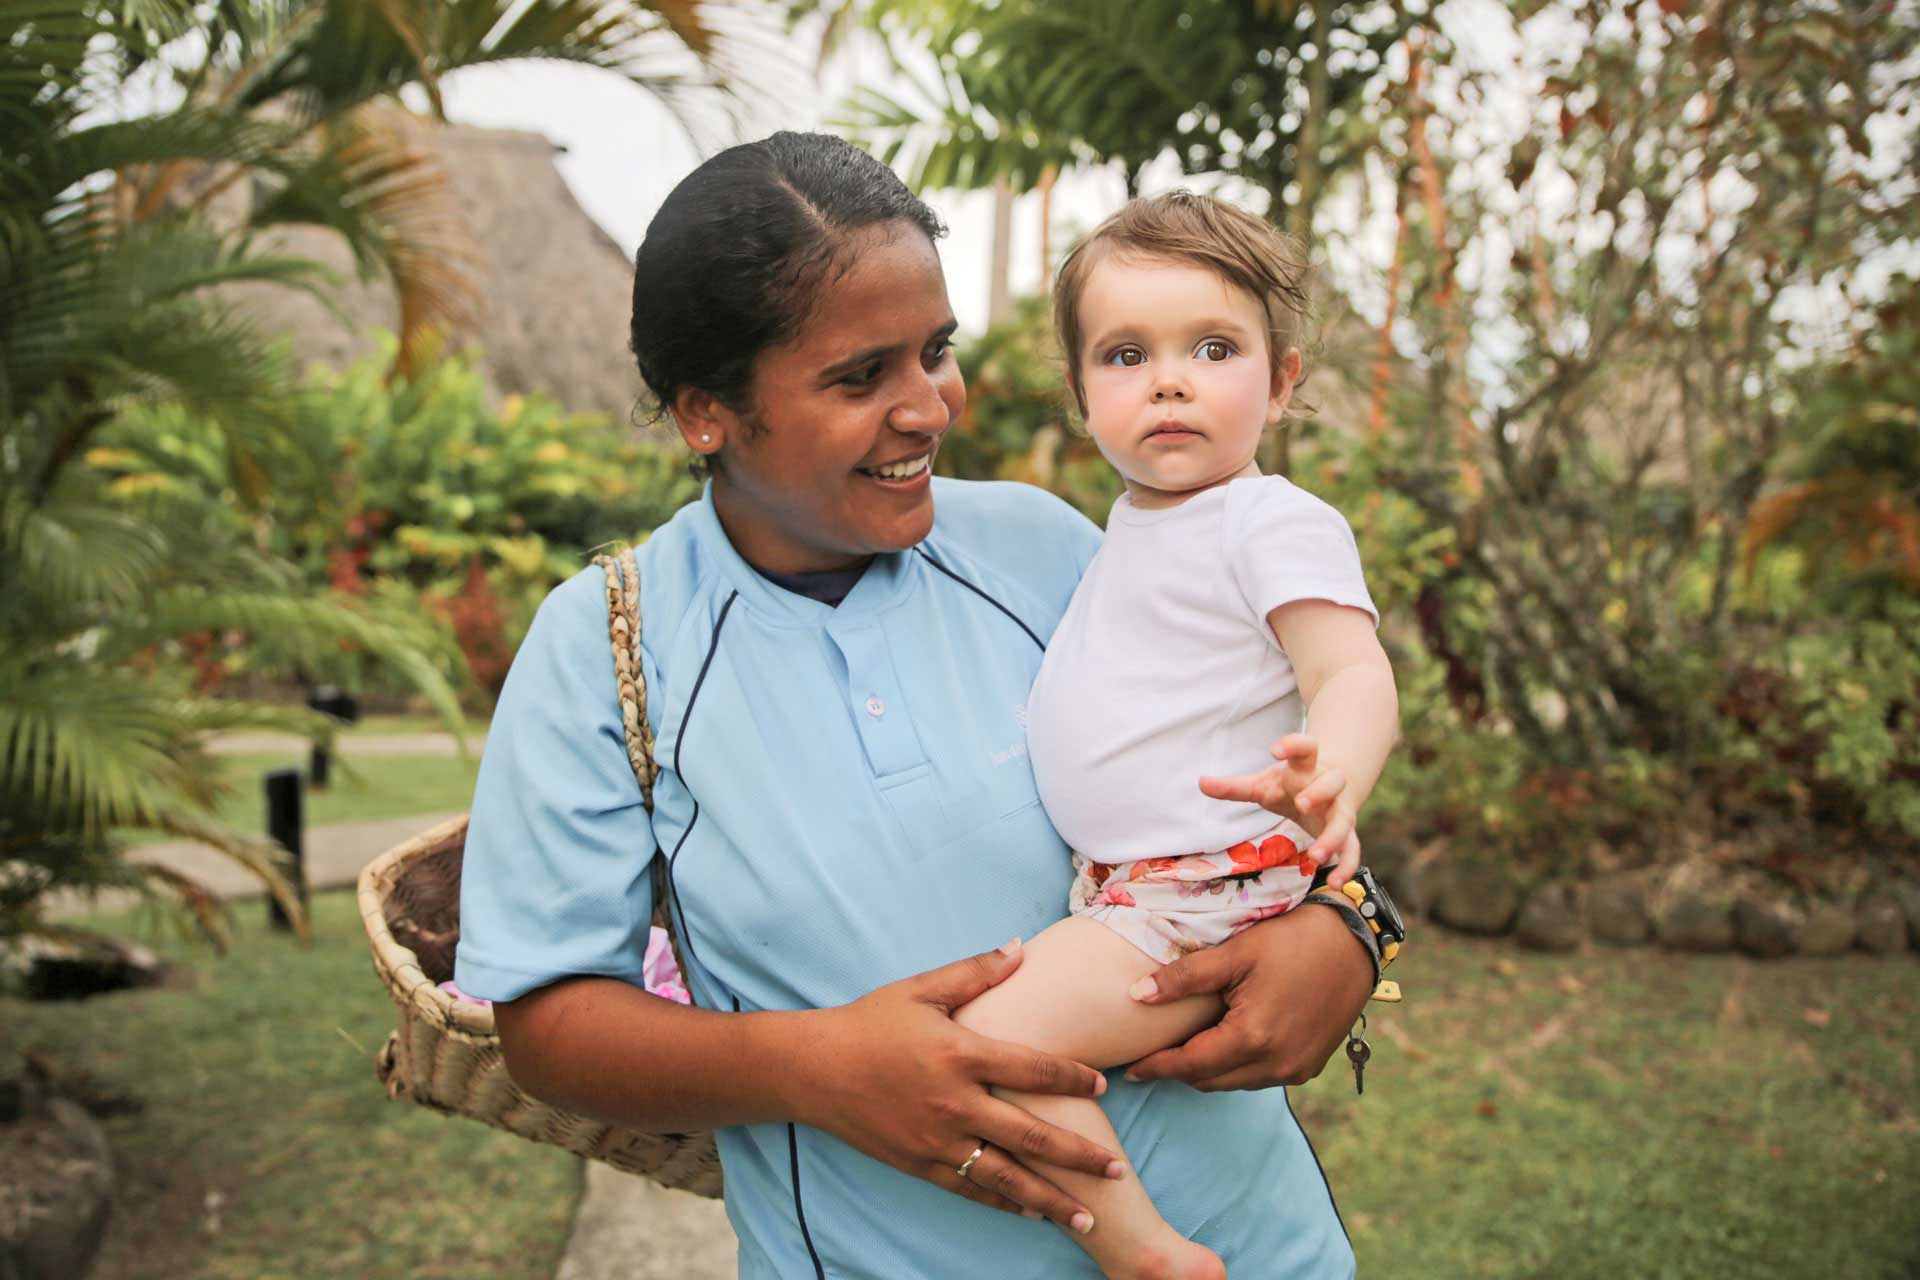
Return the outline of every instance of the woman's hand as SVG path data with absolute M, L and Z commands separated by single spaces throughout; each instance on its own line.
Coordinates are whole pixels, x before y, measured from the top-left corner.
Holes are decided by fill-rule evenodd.
M 1347 798 L 1347 775 L 1337 767 L 1322 767 L 1318 741 L 1306 734 L 1289 734 L 1269 749 L 1278 763 L 1254 774 L 1199 779 L 1200 791 L 1215 799 L 1255 803 L 1282 817 L 1299 822 L 1317 837 L 1306 853 L 1316 866 L 1335 860 L 1326 883 L 1335 889 L 1350 879 L 1360 866 L 1360 846 L 1355 830 L 1356 813 Z
M 952 1022 L 952 1013 L 1017 970 L 1022 954 L 1016 943 L 884 986 L 851 1004 L 800 1016 L 813 1020 L 797 1062 L 790 1114 L 891 1166 L 988 1206 L 1045 1217 L 1066 1228 L 1085 1207 L 1021 1162 L 1039 1161 L 1100 1176 L 1116 1176 L 1122 1157 L 991 1094 L 989 1087 L 1094 1098 L 1105 1091 L 1104 1075 L 1070 1059 L 978 1035 Z M 956 1173 L 976 1147 L 986 1148 L 964 1179 Z
M 1228 1008 L 1219 1022 L 1180 1045 L 1145 1057 L 1129 1069 L 1128 1078 L 1142 1080 L 1178 1079 L 1204 1092 L 1301 1084 L 1317 1076 L 1347 1036 L 1371 993 L 1374 979 L 1371 960 L 1333 909 L 1304 903 L 1286 914 L 1251 926 L 1218 945 L 1182 957 L 1134 986 L 1135 998 L 1153 1005 L 1200 993 L 1219 992 Z

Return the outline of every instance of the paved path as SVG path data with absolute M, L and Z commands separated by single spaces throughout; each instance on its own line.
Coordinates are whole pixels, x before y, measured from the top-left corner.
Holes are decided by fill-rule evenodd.
M 585 1193 L 556 1280 L 737 1280 L 736 1241 L 721 1203 L 659 1186 L 600 1164 L 588 1161 Z
M 363 866 L 374 857 L 453 814 L 439 814 L 324 825 L 308 828 L 304 834 L 306 872 L 309 888 L 314 891 L 353 887 Z M 129 849 L 127 859 L 136 864 L 159 864 L 181 872 L 225 899 L 264 896 L 260 880 L 224 854 L 191 841 L 171 841 Z M 131 890 L 113 890 L 90 898 L 72 891 L 52 895 L 47 902 L 48 915 L 55 918 L 88 912 L 126 910 L 139 903 Z

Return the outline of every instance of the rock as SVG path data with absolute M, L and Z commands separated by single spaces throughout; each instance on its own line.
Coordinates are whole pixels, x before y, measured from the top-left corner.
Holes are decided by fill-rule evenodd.
M 100 1129 L 81 1107 L 62 1099 L 53 1099 L 41 1116 L 0 1127 L 0 1276 L 22 1280 L 84 1280 L 103 1241 L 112 1200 L 113 1183 L 111 1155 Z
M 1640 945 L 1648 941 L 1652 931 L 1645 886 L 1637 880 L 1603 879 L 1591 885 L 1586 896 L 1586 915 L 1592 934 L 1597 941 L 1620 946 Z
M 1897 881 L 1892 886 L 1891 897 L 1900 907 L 1912 947 L 1920 950 L 1920 884 L 1909 881 Z
M 1390 894 L 1402 916 L 1426 916 L 1431 914 L 1435 891 L 1445 876 L 1445 865 L 1429 862 L 1409 861 L 1389 876 L 1376 873 Z
M 1447 867 L 1434 886 L 1430 907 L 1435 917 L 1445 924 L 1465 932 L 1486 935 L 1498 935 L 1508 932 L 1520 908 L 1520 891 L 1513 881 L 1486 868 Z
M 1376 837 L 1364 843 L 1363 857 L 1366 865 L 1379 881 L 1388 885 L 1397 905 L 1403 906 L 1398 888 L 1404 878 L 1413 858 L 1413 849 L 1406 841 L 1390 834 Z
M 1734 904 L 1733 917 L 1736 939 L 1741 950 L 1758 958 L 1776 958 L 1792 953 L 1796 940 L 1796 920 L 1788 909 L 1778 904 L 1764 903 L 1748 898 L 1742 898 Z
M 1818 902 L 1809 907 L 1796 932 L 1796 949 L 1800 954 L 1810 956 L 1828 956 L 1841 954 L 1853 948 L 1857 930 L 1857 920 L 1850 906 L 1829 902 Z
M 1910 949 L 1907 920 L 1898 903 L 1890 898 L 1871 891 L 1860 899 L 1855 912 L 1858 947 L 1875 954 L 1886 955 L 1901 954 Z
M 1538 950 L 1563 952 L 1575 949 L 1582 940 L 1583 932 L 1575 889 L 1570 883 L 1544 885 L 1531 895 L 1521 909 L 1514 930 L 1516 940 L 1524 946 Z
M 1658 934 L 1662 945 L 1677 950 L 1708 953 L 1731 951 L 1736 941 L 1733 908 L 1730 902 L 1687 897 L 1677 901 L 1658 922 Z
M 167 966 L 152 950 L 136 943 L 60 926 L 45 926 L 11 939 L 0 950 L 0 967 L 11 975 L 9 983 L 31 1000 L 80 999 L 113 991 L 158 985 L 166 979 Z

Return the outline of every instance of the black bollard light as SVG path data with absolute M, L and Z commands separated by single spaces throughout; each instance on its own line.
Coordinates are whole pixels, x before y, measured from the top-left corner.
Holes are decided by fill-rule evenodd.
M 357 698 L 333 686 L 319 686 L 309 690 L 307 706 L 331 717 L 341 725 L 350 725 L 357 722 L 358 714 Z M 326 789 L 330 780 L 330 752 L 327 747 L 317 744 L 311 750 L 309 773 L 309 785 L 316 790 Z
M 268 772 L 264 779 L 267 813 L 267 832 L 269 839 L 283 847 L 290 856 L 288 877 L 303 907 L 308 903 L 308 889 L 304 863 L 303 824 L 303 780 L 300 769 L 289 767 Z M 276 929 L 291 930 L 291 921 L 277 899 L 269 896 L 270 924 Z

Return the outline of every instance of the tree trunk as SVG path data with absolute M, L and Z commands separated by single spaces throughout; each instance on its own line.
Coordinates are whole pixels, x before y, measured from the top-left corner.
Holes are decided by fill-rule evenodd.
M 1315 3 L 1313 7 L 1313 42 L 1316 54 L 1308 68 L 1307 81 L 1308 99 L 1296 146 L 1295 179 L 1299 194 L 1289 222 L 1291 232 L 1306 245 L 1311 246 L 1314 216 L 1322 184 L 1321 148 L 1324 119 L 1328 110 L 1329 86 L 1328 60 L 1330 35 L 1330 3 Z
M 988 325 L 999 325 L 1012 317 L 1013 305 L 1009 277 L 1012 210 L 1014 198 L 1010 183 L 1004 176 L 995 180 L 992 189 L 994 203 L 989 280 Z

